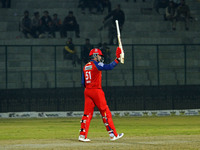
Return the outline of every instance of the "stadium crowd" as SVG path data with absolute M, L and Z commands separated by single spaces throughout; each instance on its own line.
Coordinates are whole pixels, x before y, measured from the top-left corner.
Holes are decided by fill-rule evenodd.
M 29 11 L 25 9 L 23 16 L 20 21 L 20 30 L 24 35 L 25 38 L 58 38 L 56 32 L 60 34 L 60 38 L 69 38 L 64 49 L 63 48 L 64 59 L 71 59 L 73 66 L 76 66 L 76 62 L 80 64 L 80 61 L 87 62 L 89 58 L 87 57 L 88 51 L 94 46 L 90 42 L 90 38 L 85 38 L 85 45 L 81 49 L 81 58 L 78 58 L 78 55 L 76 53 L 75 47 L 73 43 L 73 39 L 67 35 L 67 31 L 75 31 L 76 38 L 80 38 L 80 29 L 79 24 L 77 20 L 72 11 L 68 11 L 68 15 L 64 18 L 63 22 L 59 17 L 59 16 L 56 12 L 51 16 L 47 10 L 44 11 L 42 16 L 40 18 L 40 14 L 38 11 L 34 12 L 33 16 L 29 18 Z M 122 32 L 123 26 L 125 22 L 125 14 L 121 7 L 119 3 L 114 10 L 110 1 L 111 0 L 79 0 L 77 8 L 80 9 L 82 14 L 87 14 L 86 11 L 90 14 L 98 15 L 102 15 L 107 7 L 107 12 L 102 23 L 102 27 L 98 29 L 101 31 L 104 27 L 108 27 L 109 35 L 108 33 L 109 41 L 109 45 L 114 44 L 114 38 L 116 38 L 116 31 L 115 20 L 118 20 L 121 32 Z M 160 14 L 159 9 L 161 8 L 165 9 L 164 16 L 164 21 L 172 21 L 172 30 L 176 30 L 176 21 L 183 21 L 185 24 L 185 30 L 189 30 L 189 21 L 195 19 L 191 16 L 189 7 L 184 0 L 154 0 L 154 8 L 157 13 Z M 106 53 L 105 57 L 105 61 L 109 63 L 110 57 L 110 51 L 107 43 L 99 43 L 99 47 L 102 51 Z M 88 11 L 85 10 L 88 8 Z M 128 0 L 125 2 L 129 2 Z M 142 1 L 145 2 L 145 0 Z
M 185 0 L 155 0 L 154 3 L 154 7 L 157 13 L 160 14 L 159 10 L 160 8 L 164 8 L 165 9 L 164 18 L 165 21 L 171 21 L 172 23 L 172 30 L 176 30 L 176 23 L 177 21 L 181 21 L 184 22 L 185 26 L 185 30 L 189 30 L 189 22 L 195 20 L 191 15 L 189 6 L 187 5 Z

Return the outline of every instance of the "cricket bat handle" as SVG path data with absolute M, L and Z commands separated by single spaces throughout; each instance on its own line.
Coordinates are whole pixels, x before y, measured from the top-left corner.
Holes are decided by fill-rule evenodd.
M 122 51 L 120 55 L 120 61 L 123 65 L 124 63 L 124 52 L 121 40 L 119 27 L 118 20 L 114 21 L 116 22 L 117 34 L 118 41 L 119 45 L 119 48 L 121 48 L 121 52 Z

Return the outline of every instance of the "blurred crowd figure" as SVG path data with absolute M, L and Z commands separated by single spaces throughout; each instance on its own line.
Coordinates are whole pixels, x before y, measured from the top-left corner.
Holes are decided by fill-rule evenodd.
M 183 20 L 185 23 L 185 29 L 188 30 L 189 30 L 189 28 L 188 24 L 190 19 L 193 19 L 193 17 L 191 17 L 190 12 L 190 8 L 189 7 L 185 2 L 185 0 L 181 0 L 180 4 L 177 8 L 177 19 L 179 20 Z
M 37 38 L 41 35 L 42 31 L 40 25 L 40 16 L 39 12 L 35 12 L 33 17 L 32 20 L 32 28 L 33 34 L 35 37 L 36 38 Z
M 92 51 L 90 50 L 94 48 L 93 44 L 90 43 L 90 39 L 88 38 L 85 39 L 85 43 L 82 47 L 81 45 L 81 60 L 86 64 L 90 61 L 89 52 Z M 101 42 L 96 46 L 102 51 L 103 55 L 103 58 L 105 63 L 110 63 L 111 61 L 111 53 L 110 48 L 109 48 L 107 43 L 106 42 L 102 43 Z
M 104 43 L 100 43 L 98 44 L 98 48 L 102 51 L 105 64 L 106 63 L 107 64 L 111 62 L 111 53 L 110 48 L 109 48 L 107 43 L 105 41 Z
M 21 20 L 20 23 L 20 30 L 24 35 L 26 38 L 29 38 L 29 35 L 31 37 L 35 37 L 34 33 L 32 29 L 32 22 L 29 16 L 29 11 L 25 10 L 27 11 L 24 11 L 24 15 Z
M 115 9 L 111 11 L 108 15 L 104 17 L 103 24 L 104 24 L 103 27 L 109 26 L 108 27 L 108 31 L 109 31 L 108 35 L 109 39 L 109 43 L 110 45 L 114 44 L 114 40 L 117 36 L 116 25 L 115 20 L 118 20 L 120 32 L 121 32 L 125 21 L 125 16 L 124 12 L 121 8 L 121 6 L 122 5 L 118 4 Z M 98 29 L 100 30 L 104 29 L 102 28 Z
M 85 43 L 81 48 L 81 58 L 82 60 L 85 64 L 89 62 L 90 61 L 89 54 L 89 53 L 91 50 L 92 49 L 95 47 L 90 43 L 90 39 L 88 38 L 85 39 Z
M 58 32 L 56 31 L 60 32 L 60 37 L 62 37 L 62 31 L 61 33 L 62 26 L 62 22 L 60 18 L 58 18 L 58 14 L 54 13 L 56 14 L 53 14 L 52 25 L 52 29 L 53 33 L 52 31 L 54 39 L 56 37 L 55 32 Z
M 56 32 L 59 32 L 61 38 L 66 38 L 67 36 L 67 31 L 75 31 L 76 37 L 79 38 L 80 36 L 79 24 L 78 24 L 75 16 L 74 16 L 72 11 L 69 11 L 68 16 L 66 16 L 63 22 L 63 24 L 57 13 L 54 13 L 51 18 L 48 11 L 46 9 L 43 13 L 43 15 L 41 18 L 39 12 L 34 12 L 33 17 L 29 17 L 29 11 L 25 9 L 23 17 L 20 20 L 19 26 L 19 30 L 23 33 L 25 38 L 56 38 Z
M 62 28 L 61 31 L 61 37 L 65 38 L 66 36 L 67 38 L 67 31 L 75 31 L 76 37 L 78 38 L 80 37 L 79 33 L 80 35 L 79 24 L 77 22 L 76 18 L 73 14 L 73 11 L 69 11 L 68 14 L 68 16 L 66 16 L 63 22 Z
M 10 8 L 11 6 L 11 0 L 1 0 L 2 4 L 2 8 Z
M 79 58 L 74 44 L 72 38 L 68 38 L 68 42 L 67 40 L 66 45 L 63 50 L 64 61 L 65 60 L 71 60 L 72 62 L 72 66 L 76 67 L 77 62 L 79 64 L 81 64 L 81 62 L 80 58 Z
M 53 33 L 52 23 L 52 19 L 49 15 L 49 12 L 48 11 L 44 11 L 43 14 L 43 15 L 40 20 L 40 26 L 42 34 L 43 35 L 39 35 L 42 37 L 47 33 L 48 38 L 49 37 L 52 37 Z
M 79 2 L 78 9 L 79 7 L 82 11 L 82 14 L 85 14 L 85 9 L 87 8 L 90 14 L 98 14 L 98 13 L 102 14 L 104 11 L 106 7 L 108 9 L 108 13 L 111 12 L 111 4 L 110 0 L 79 0 Z
M 175 30 L 176 28 L 177 13 L 174 3 L 171 1 L 170 1 L 169 5 L 166 9 L 164 16 L 164 19 L 167 20 L 171 21 L 172 23 L 172 29 Z
M 178 0 L 174 1 L 169 1 L 169 5 L 166 7 L 164 16 L 164 20 L 168 20 L 172 22 L 172 30 L 176 30 L 176 22 L 179 21 L 183 21 L 185 25 L 185 30 L 189 30 L 189 22 L 190 20 L 194 20 L 195 19 L 191 16 L 190 11 L 190 9 L 188 5 L 186 4 L 185 0 L 176 1 Z

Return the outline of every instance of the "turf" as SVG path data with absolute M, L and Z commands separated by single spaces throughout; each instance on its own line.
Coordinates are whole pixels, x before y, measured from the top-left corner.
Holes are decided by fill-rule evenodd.
M 104 126 L 100 117 L 93 118 L 91 123 L 88 136 L 92 141 L 90 144 L 77 142 L 80 126 L 80 118 L 63 118 L 21 119 L 0 119 L 0 149 L 19 149 L 15 146 L 18 145 L 20 149 L 79 149 L 81 144 L 82 149 L 92 149 L 90 148 L 100 149 L 104 147 L 114 149 L 138 149 L 182 149 L 200 149 L 200 116 L 170 116 L 166 117 L 112 117 L 116 128 L 119 133 L 122 132 L 126 135 L 121 139 L 113 143 L 109 141 L 109 138 Z

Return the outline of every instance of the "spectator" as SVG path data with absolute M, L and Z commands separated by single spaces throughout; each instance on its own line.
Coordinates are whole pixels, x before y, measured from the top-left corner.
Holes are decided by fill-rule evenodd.
M 155 0 L 154 3 L 154 7 L 157 13 L 161 13 L 159 11 L 160 8 L 166 8 L 169 4 L 169 0 Z
M 61 19 L 59 19 L 57 14 L 55 13 L 53 16 L 52 25 L 53 35 L 54 39 L 56 37 L 55 32 L 58 31 L 60 32 L 60 37 L 61 35 L 61 28 L 62 24 Z
M 72 65 L 75 66 L 76 66 L 76 62 L 78 62 L 80 64 L 81 63 L 80 59 L 79 59 L 77 54 L 76 51 L 75 47 L 73 43 L 72 38 L 68 38 L 68 40 L 66 44 L 66 45 L 63 50 L 64 57 L 65 61 L 67 59 L 72 60 Z
M 119 3 L 117 6 L 117 8 L 112 11 L 104 18 L 103 23 L 106 24 L 104 23 L 112 17 L 112 23 L 108 23 L 109 25 L 109 44 L 113 44 L 113 41 L 116 36 L 117 36 L 116 33 L 116 27 L 115 20 L 118 20 L 119 24 L 120 31 L 122 31 L 122 28 L 125 21 L 125 15 L 123 11 L 122 12 L 121 8 Z
M 90 42 L 90 39 L 87 38 L 85 41 L 85 43 L 81 48 L 81 58 L 84 62 L 85 64 L 90 61 L 90 59 L 88 53 L 89 53 L 92 48 L 93 50 L 93 46 Z
M 102 43 L 99 43 L 99 48 L 102 52 L 104 55 L 104 62 L 107 63 L 111 62 L 111 53 L 110 49 L 105 41 L 102 45 Z
M 67 31 L 75 31 L 76 37 L 78 38 L 80 37 L 79 33 L 80 35 L 79 24 L 77 22 L 76 17 L 74 16 L 72 11 L 69 11 L 68 16 L 66 16 L 63 22 L 62 30 L 61 33 L 62 31 L 62 36 L 60 37 L 64 38 L 67 37 Z
M 42 32 L 41 31 L 40 20 L 40 16 L 39 12 L 35 12 L 33 17 L 32 20 L 32 30 L 35 37 L 38 38 L 39 36 Z
M 172 0 L 171 2 L 170 0 L 169 5 L 166 9 L 164 16 L 164 19 L 167 20 L 171 21 L 172 23 L 172 29 L 175 30 L 176 30 L 176 26 L 177 14 L 174 2 Z
M 25 37 L 25 38 L 29 38 L 29 34 L 31 37 L 34 37 L 34 34 L 32 30 L 32 23 L 30 18 L 29 17 L 29 11 L 25 10 L 27 11 L 24 11 L 24 16 L 21 20 L 20 23 L 20 29 L 23 33 Z
M 180 6 L 178 6 L 177 11 L 177 16 L 178 20 L 182 20 L 181 21 L 183 20 L 185 23 L 185 30 L 189 30 L 188 23 L 189 23 L 189 19 L 193 17 L 190 16 L 190 10 L 188 5 L 186 5 L 185 0 L 181 0 Z
M 1 0 L 2 2 L 2 8 L 10 8 L 11 4 L 11 0 Z
M 43 15 L 40 21 L 41 29 L 41 30 L 43 34 L 41 37 L 40 35 L 41 39 L 47 31 L 48 34 L 48 37 L 52 37 L 53 36 L 52 23 L 52 19 L 49 15 L 49 12 L 48 11 L 44 11 L 43 14 Z

